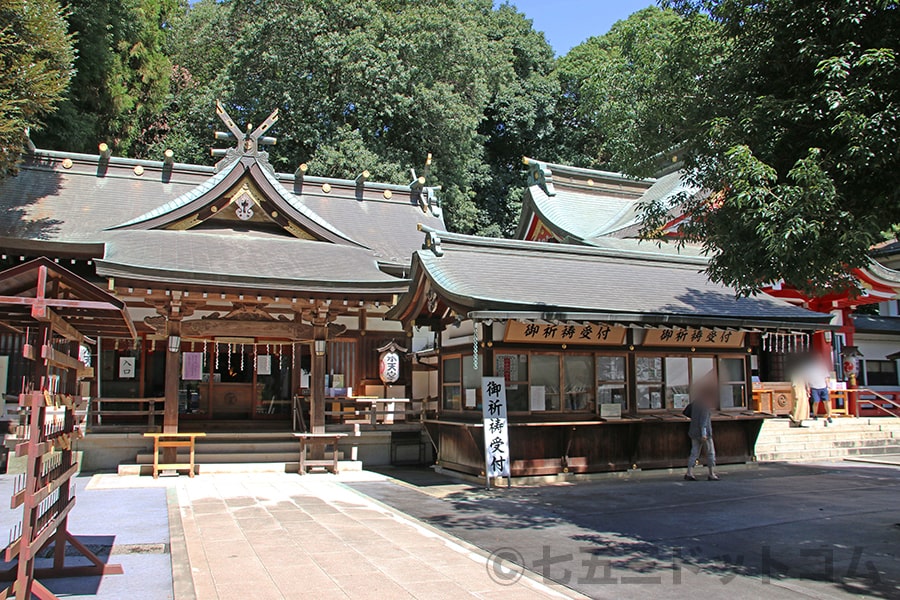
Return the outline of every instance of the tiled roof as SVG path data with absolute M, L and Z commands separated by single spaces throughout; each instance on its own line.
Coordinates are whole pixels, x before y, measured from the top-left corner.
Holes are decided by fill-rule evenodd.
M 440 244 L 436 253 L 430 249 L 417 251 L 413 260 L 413 287 L 430 281 L 438 295 L 471 311 L 496 310 L 579 313 L 602 313 L 686 317 L 698 320 L 805 322 L 827 323 L 831 315 L 815 313 L 768 296 L 738 297 L 733 289 L 709 281 L 703 270 L 706 261 L 701 257 L 662 255 L 633 248 L 593 248 L 581 246 L 490 239 L 431 231 L 432 239 L 439 238 Z M 404 310 L 399 307 L 395 315 Z
M 18 175 L 0 181 L 0 237 L 36 240 L 105 242 L 109 235 L 109 229 L 156 217 L 185 205 L 227 177 L 235 162 L 216 173 L 214 167 L 117 158 L 102 159 L 98 156 L 55 152 L 39 150 L 25 158 Z M 355 181 L 307 176 L 300 185 L 293 175 L 277 174 L 261 169 L 266 179 L 285 201 L 313 222 L 369 250 L 381 262 L 407 266 L 411 253 L 421 244 L 416 225 L 421 222 L 433 227 L 444 228 L 438 207 L 421 202 L 422 193 L 405 186 L 367 182 L 361 188 Z M 322 191 L 326 185 L 332 189 L 327 194 Z
M 532 215 L 536 215 L 559 238 L 565 242 L 590 245 L 607 236 L 624 237 L 637 237 L 640 224 L 642 203 L 660 201 L 674 202 L 684 193 L 691 193 L 696 189 L 684 182 L 680 170 L 653 180 L 633 180 L 618 174 L 553 165 L 549 165 L 553 171 L 549 181 L 553 188 L 533 182 L 526 190 L 517 233 L 518 238 L 524 238 Z
M 124 230 L 107 233 L 105 258 L 96 261 L 98 274 L 108 277 L 118 277 L 145 281 L 229 285 L 241 285 L 288 290 L 369 291 L 399 292 L 406 287 L 407 281 L 390 276 L 379 270 L 376 260 L 370 251 L 358 247 L 287 238 L 263 237 L 244 234 L 224 235 L 197 231 L 187 235 L 180 231 L 152 230 Z
M 900 317 L 894 316 L 852 315 L 853 322 L 856 332 L 861 333 L 875 333 L 900 334 Z M 897 347 L 900 348 L 900 342 Z

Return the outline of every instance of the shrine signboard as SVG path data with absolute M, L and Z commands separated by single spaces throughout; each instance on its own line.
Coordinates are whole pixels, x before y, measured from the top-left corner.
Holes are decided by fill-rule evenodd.
M 619 326 L 612 326 L 601 323 L 575 324 L 529 323 L 514 321 L 508 321 L 506 327 L 504 342 L 539 344 L 601 345 L 624 345 L 627 328 Z
M 483 416 L 485 451 L 485 471 L 486 481 L 489 488 L 492 478 L 499 477 L 510 478 L 510 459 L 505 382 L 503 377 L 484 377 L 482 380 Z
M 653 329 L 647 330 L 643 343 L 646 346 L 679 347 L 694 347 L 705 348 L 714 347 L 741 348 L 744 344 L 745 333 L 738 331 L 688 327 L 684 328 L 662 329 Z

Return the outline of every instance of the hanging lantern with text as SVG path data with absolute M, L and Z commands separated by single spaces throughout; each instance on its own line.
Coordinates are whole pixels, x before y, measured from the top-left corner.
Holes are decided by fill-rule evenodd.
M 406 348 L 402 347 L 392 341 L 384 347 L 376 349 L 381 353 L 379 363 L 379 376 L 383 383 L 387 385 L 392 384 L 400 379 L 400 356 L 399 352 L 406 352 Z

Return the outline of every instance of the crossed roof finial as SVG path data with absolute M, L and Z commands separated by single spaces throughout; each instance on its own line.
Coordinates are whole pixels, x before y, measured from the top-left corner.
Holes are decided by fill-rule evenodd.
M 227 128 L 229 132 L 215 132 L 216 140 L 234 139 L 238 142 L 236 148 L 240 154 L 258 154 L 260 145 L 273 145 L 277 142 L 276 138 L 262 135 L 278 120 L 278 111 L 277 107 L 255 130 L 250 131 L 252 126 L 248 124 L 246 133 L 242 131 L 228 114 L 221 101 L 216 100 L 216 112 Z

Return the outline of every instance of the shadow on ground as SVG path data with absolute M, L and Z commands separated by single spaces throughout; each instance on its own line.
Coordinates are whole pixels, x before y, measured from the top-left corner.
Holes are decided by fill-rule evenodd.
M 900 531 L 897 498 L 900 491 L 900 469 L 845 463 L 822 465 L 771 465 L 733 471 L 718 482 L 684 482 L 679 476 L 649 473 L 638 477 L 569 484 L 489 490 L 452 481 L 426 470 L 393 469 L 382 472 L 403 482 L 363 482 L 351 484 L 353 488 L 457 536 L 491 553 L 503 548 L 503 555 L 543 576 L 594 597 L 695 597 L 697 593 L 734 597 L 795 597 L 799 592 L 814 597 L 860 595 L 883 598 L 900 598 L 900 559 Z M 429 490 L 442 486 L 444 494 L 436 495 Z

